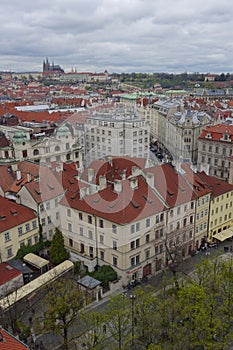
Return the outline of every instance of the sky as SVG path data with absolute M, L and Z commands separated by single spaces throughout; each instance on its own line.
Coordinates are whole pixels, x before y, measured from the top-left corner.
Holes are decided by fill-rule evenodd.
M 0 23 L 0 71 L 42 71 L 43 60 L 48 57 L 49 61 L 59 65 L 68 73 L 73 67 L 79 72 L 103 72 L 106 68 L 109 73 L 136 72 L 161 72 L 178 73 L 187 72 L 214 73 L 233 73 L 233 7 L 231 1 L 227 0 L 93 0 L 1 0 Z

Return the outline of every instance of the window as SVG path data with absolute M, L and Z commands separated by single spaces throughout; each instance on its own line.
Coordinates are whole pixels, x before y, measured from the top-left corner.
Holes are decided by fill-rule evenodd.
M 146 227 L 149 227 L 150 225 L 150 218 L 147 218 L 146 221 Z
M 41 221 L 41 225 L 44 227 L 46 223 L 45 222 L 45 218 L 42 218 Z
M 92 259 L 94 255 L 94 248 L 91 246 L 89 246 L 89 255 Z
M 159 215 L 156 215 L 156 223 L 159 223 Z
M 49 215 L 47 218 L 48 224 L 51 224 L 52 220 L 51 222 L 51 217 Z
M 117 250 L 117 241 L 113 240 L 113 249 L 116 250 Z
M 193 215 L 191 215 L 190 218 L 190 224 L 193 224 Z
M 103 244 L 104 244 L 104 236 L 102 235 L 100 235 L 100 243 Z
M 130 248 L 131 250 L 135 249 L 135 241 L 131 241 L 130 244 Z
M 104 226 L 104 222 L 101 218 L 99 221 L 99 227 L 103 228 Z
M 91 224 L 92 224 L 92 216 L 90 215 L 88 215 L 88 223 Z
M 145 259 L 149 259 L 150 257 L 150 250 L 146 250 L 145 253 Z
M 130 230 L 131 234 L 135 233 L 135 225 L 133 225 L 135 224 L 131 225 Z
M 130 258 L 130 263 L 131 267 L 135 266 L 135 257 L 131 257 L 133 258 Z
M 72 232 L 72 224 L 70 223 L 68 223 L 68 231 L 71 232 Z
M 88 238 L 92 240 L 93 238 L 93 234 L 91 230 L 88 230 Z
M 7 231 L 5 234 L 5 242 L 7 242 L 11 240 L 10 235 L 9 231 L 8 233 Z
M 184 217 L 183 223 L 183 227 L 186 227 L 187 223 L 187 219 L 185 218 Z
M 115 234 L 117 233 L 117 229 L 116 225 L 112 224 L 112 233 Z
M 160 244 L 159 249 L 160 253 L 164 252 L 163 251 L 163 244 Z
M 180 213 L 180 207 L 178 207 L 177 210 L 177 215 L 181 214 Z
M 59 220 L 59 212 L 56 212 L 56 220 Z
M 104 255 L 104 251 L 100 251 L 100 259 L 104 261 L 105 256 Z
M 50 208 L 50 202 L 47 202 L 46 205 L 46 210 L 49 210 Z
M 163 236 L 163 228 L 161 228 L 160 231 L 160 238 L 164 237 Z
M 170 217 L 173 217 L 173 210 L 170 210 Z
M 42 203 L 40 206 L 40 212 L 44 212 L 44 205 Z
M 191 205 L 191 209 L 194 209 L 194 202 L 192 200 Z
M 32 220 L 32 227 L 33 229 L 37 228 L 37 223 L 35 219 L 33 222 Z
M 83 227 L 80 227 L 79 230 L 80 235 L 83 236 Z
M 79 213 L 79 220 L 82 221 L 83 219 L 83 215 L 80 211 Z
M 21 236 L 23 234 L 23 230 L 22 227 L 18 227 L 18 236 Z
M 31 246 L 32 244 L 32 239 L 30 237 L 27 242 L 28 246 Z
M 12 251 L 12 247 L 8 248 L 7 249 L 7 258 L 11 257 L 13 255 Z
M 117 257 L 113 257 L 113 266 L 117 267 Z
M 150 241 L 150 234 L 147 234 L 146 237 L 146 243 L 149 243 Z
M 70 237 L 69 239 L 69 246 L 72 247 L 73 247 L 73 241 Z
M 136 247 L 137 249 L 140 245 L 140 239 L 136 239 Z
M 36 245 L 39 241 L 39 238 L 37 234 L 35 237 L 34 235 L 34 242 Z
M 30 224 L 28 222 L 25 226 L 25 228 L 26 232 L 30 231 Z
M 71 217 L 71 209 L 69 207 L 67 210 L 67 216 L 70 217 Z
M 136 231 L 137 233 L 140 229 L 140 223 L 136 223 Z

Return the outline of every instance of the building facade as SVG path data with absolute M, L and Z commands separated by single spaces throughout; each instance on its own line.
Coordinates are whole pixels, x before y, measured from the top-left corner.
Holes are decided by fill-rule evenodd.
M 203 164 L 208 166 L 209 170 L 209 175 L 214 176 L 219 179 L 226 181 L 229 181 L 230 171 L 230 161 L 229 157 L 233 156 L 233 125 L 216 124 L 218 125 L 206 127 L 202 132 L 198 140 L 198 155 L 197 166 L 200 170 Z

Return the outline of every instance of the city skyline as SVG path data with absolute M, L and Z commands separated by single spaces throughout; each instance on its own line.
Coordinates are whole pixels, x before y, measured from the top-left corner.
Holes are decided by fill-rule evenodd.
M 19 3 L 14 0 L 10 2 L 4 0 L 2 4 L 1 19 L 1 40 L 0 71 L 42 71 L 42 63 L 45 57 L 58 64 L 68 73 L 73 67 L 79 71 L 87 71 L 100 72 L 106 69 L 111 73 L 132 72 L 164 72 L 179 73 L 183 72 L 218 73 L 225 73 L 233 71 L 232 59 L 233 47 L 231 40 L 231 28 L 233 28 L 233 9 L 230 3 L 224 0 L 220 3 L 214 0 L 208 0 L 204 3 L 198 0 L 194 3 L 188 3 L 183 0 L 178 0 L 175 4 L 170 0 L 161 1 L 143 0 L 126 0 L 122 3 L 118 0 L 54 1 L 47 2 L 40 0 L 35 3 L 31 3 L 27 0 L 23 0 Z

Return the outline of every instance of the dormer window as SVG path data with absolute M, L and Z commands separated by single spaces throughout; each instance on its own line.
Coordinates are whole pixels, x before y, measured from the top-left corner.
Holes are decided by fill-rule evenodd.
M 205 138 L 212 139 L 212 135 L 209 133 L 207 133 L 205 137 Z
M 223 137 L 219 140 L 227 142 L 231 142 L 231 139 L 230 134 L 223 134 Z

